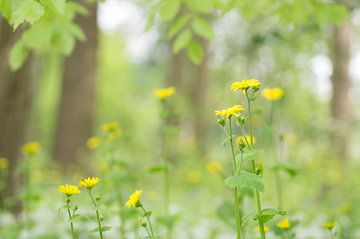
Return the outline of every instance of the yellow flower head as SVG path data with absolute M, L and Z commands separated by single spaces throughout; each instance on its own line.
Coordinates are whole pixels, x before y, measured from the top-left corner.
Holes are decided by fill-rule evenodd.
M 349 203 L 345 203 L 341 205 L 339 209 L 340 211 L 340 213 L 344 214 L 348 213 L 351 209 L 352 208 L 352 204 L 348 202 Z
M 288 219 L 285 219 L 277 223 L 277 227 L 278 227 L 285 230 L 289 229 L 291 226 L 291 225 Z
M 271 229 L 270 228 L 269 226 L 264 226 L 264 231 L 267 232 Z M 257 231 L 260 231 L 260 227 L 258 225 L 256 228 Z
M 106 133 L 107 133 L 113 132 L 119 129 L 118 123 L 116 122 L 110 122 L 112 123 L 107 123 L 102 125 L 102 130 Z
M 169 97 L 173 95 L 176 91 L 174 87 L 167 87 L 169 88 L 164 88 L 155 90 L 154 92 L 154 96 L 160 99 L 161 100 L 162 100 Z
M 243 80 L 236 82 L 232 83 L 231 86 L 231 90 L 235 91 L 238 90 L 242 90 L 245 95 L 247 91 L 250 87 L 255 93 L 260 87 L 260 82 L 258 80 L 254 79 L 246 79 L 248 80 Z
M 100 179 L 97 177 L 89 177 L 84 179 L 79 183 L 81 187 L 84 187 L 88 189 L 92 189 L 95 186 L 100 182 Z
M 37 142 L 30 142 L 23 145 L 22 150 L 24 154 L 25 155 L 27 156 L 37 154 L 39 151 L 40 153 L 41 148 L 40 144 Z
M 247 144 L 245 143 L 251 144 L 251 138 L 249 135 L 244 135 L 246 136 L 238 136 L 236 140 L 237 144 Z M 256 139 L 253 135 L 253 141 L 252 143 L 254 144 L 256 143 Z
M 238 116 L 238 114 L 242 111 L 244 111 L 244 108 L 240 105 L 234 105 L 234 106 L 221 110 L 219 110 L 215 111 L 215 115 L 218 117 L 222 117 L 230 118 L 232 116 Z
M 122 131 L 119 129 L 118 129 L 114 131 L 109 133 L 109 134 L 106 135 L 106 141 L 110 143 L 117 139 L 122 135 Z
M 222 172 L 222 168 L 220 164 L 216 162 L 208 162 L 206 166 L 208 171 L 211 173 L 217 174 L 216 173 Z
M 70 196 L 76 194 L 80 194 L 80 191 L 78 187 L 74 185 L 70 185 L 66 184 L 65 185 L 61 185 L 58 187 L 58 191 L 61 193 L 66 194 L 64 195 Z
M 186 181 L 189 183 L 194 184 L 199 182 L 201 178 L 201 176 L 199 172 L 195 171 L 189 171 L 188 173 L 187 171 L 186 177 Z
M 330 221 L 332 222 L 327 222 L 322 225 L 323 227 L 329 230 L 331 230 L 335 227 L 337 223 L 334 221 Z
M 97 149 L 100 146 L 101 142 L 100 138 L 95 136 L 90 138 L 86 141 L 86 145 L 88 149 L 93 150 Z
M 130 195 L 129 199 L 126 203 L 125 206 L 129 208 L 132 207 L 136 207 L 140 204 L 141 194 L 142 196 L 142 192 L 141 190 L 137 190 L 132 194 Z
M 0 170 L 3 170 L 7 169 L 9 165 L 9 161 L 5 158 L 0 158 Z
M 270 101 L 274 101 L 278 100 L 282 98 L 284 94 L 284 91 L 280 88 L 267 88 L 262 91 L 262 95 L 268 100 Z

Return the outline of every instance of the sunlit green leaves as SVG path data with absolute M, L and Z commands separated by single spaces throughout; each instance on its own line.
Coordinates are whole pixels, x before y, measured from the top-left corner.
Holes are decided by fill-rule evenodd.
M 215 36 L 212 25 L 205 19 L 201 17 L 195 17 L 192 23 L 192 28 L 195 33 L 207 39 L 211 39 Z
M 181 5 L 181 1 L 179 0 L 164 0 L 160 8 L 160 15 L 161 19 L 165 21 L 169 21 L 173 19 L 175 17 L 179 10 Z
M 192 11 L 200 13 L 210 13 L 213 9 L 213 0 L 186 0 L 186 3 L 189 9 Z
M 173 51 L 174 53 L 178 53 L 183 49 L 187 47 L 190 42 L 192 38 L 192 34 L 190 30 L 186 30 L 182 32 L 181 32 L 177 38 L 175 40 L 173 47 Z
M 19 2 L 19 3 L 15 5 L 15 10 L 11 13 L 12 17 L 12 21 L 14 29 L 16 29 L 20 24 L 24 22 L 28 22 L 32 24 L 38 20 L 44 15 L 45 11 L 44 7 L 38 2 L 34 0 L 24 0 Z
M 229 177 L 225 180 L 225 185 L 230 188 L 234 189 L 235 188 L 241 188 L 246 187 L 254 189 L 261 192 L 264 192 L 264 183 L 262 179 L 257 175 L 251 173 L 245 172 L 243 172 L 238 175 L 236 175 Z
M 204 56 L 204 52 L 202 46 L 196 41 L 191 41 L 187 48 L 187 54 L 190 60 L 195 64 L 200 64 Z
M 29 55 L 29 51 L 26 47 L 23 42 L 17 42 L 11 50 L 10 52 L 9 61 L 10 66 L 13 71 L 18 70 L 22 65 L 28 56 Z
M 180 32 L 189 21 L 190 20 L 190 16 L 187 14 L 182 16 L 181 16 L 177 19 L 175 21 L 171 26 L 171 27 L 168 33 L 168 38 L 172 38 L 173 37 Z
M 282 210 L 283 209 L 271 208 L 266 208 L 261 210 L 261 218 L 263 223 L 265 223 L 269 221 L 276 215 L 286 215 L 286 211 Z M 257 211 L 255 211 L 247 215 L 242 218 L 242 224 L 244 225 L 250 221 L 253 220 L 259 220 L 260 216 L 259 212 Z

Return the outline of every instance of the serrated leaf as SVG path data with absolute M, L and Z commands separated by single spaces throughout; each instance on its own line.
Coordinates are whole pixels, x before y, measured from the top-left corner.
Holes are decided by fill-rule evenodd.
M 25 0 L 27 1 L 22 1 L 17 8 L 13 11 L 12 16 L 12 21 L 14 29 L 15 29 L 22 23 L 26 21 L 32 24 L 43 16 L 45 12 L 44 8 L 39 2 L 32 0 Z
M 213 9 L 213 0 L 186 0 L 186 3 L 190 10 L 195 12 L 202 13 L 210 13 Z
M 183 27 L 187 24 L 190 18 L 190 16 L 188 15 L 184 15 L 180 17 L 172 24 L 172 25 L 167 36 L 169 39 L 173 37 L 181 31 Z
M 197 65 L 200 64 L 204 56 L 203 48 L 202 47 L 198 42 L 194 41 L 193 41 L 188 45 L 187 50 L 187 54 L 189 58 L 193 63 Z
M 29 51 L 25 46 L 21 40 L 17 42 L 16 42 L 14 46 L 11 48 L 9 58 L 9 62 L 10 68 L 14 71 L 18 70 L 21 67 L 28 56 L 29 55 Z
M 228 187 L 233 189 L 237 187 L 237 188 L 241 188 L 245 187 L 252 188 L 258 191 L 263 192 L 264 192 L 264 183 L 262 179 L 257 175 L 251 173 L 243 172 L 238 175 L 235 175 L 230 177 L 225 180 L 225 185 Z
M 110 226 L 102 226 L 101 228 L 102 232 L 108 231 L 111 230 L 112 227 Z
M 210 39 L 214 38 L 215 34 L 212 26 L 207 20 L 201 17 L 197 17 L 193 20 L 192 24 L 192 28 L 196 34 L 203 37 L 207 39 Z
M 176 37 L 173 47 L 173 51 L 175 54 L 179 53 L 182 49 L 186 48 L 190 42 L 192 38 L 192 34 L 190 30 L 186 30 L 182 32 Z
M 179 11 L 181 4 L 180 0 L 165 0 L 163 4 L 161 5 L 160 10 L 160 15 L 161 19 L 165 21 L 169 21 L 173 19 Z

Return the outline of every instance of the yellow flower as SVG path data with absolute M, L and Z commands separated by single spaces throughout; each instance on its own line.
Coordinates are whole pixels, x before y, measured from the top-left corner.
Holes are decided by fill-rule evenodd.
M 201 175 L 196 171 L 189 171 L 190 172 L 187 172 L 186 176 L 186 180 L 189 184 L 190 183 L 194 184 L 200 181 L 201 177 Z
M 323 227 L 329 230 L 331 230 L 335 227 L 337 223 L 334 221 L 330 221 L 332 222 L 327 222 L 322 225 Z
M 117 139 L 122 135 L 122 131 L 119 129 L 118 129 L 114 131 L 109 133 L 110 134 L 106 135 L 106 141 L 110 143 Z
M 58 187 L 58 191 L 61 193 L 66 194 L 68 196 L 74 195 L 75 194 L 79 194 L 80 192 L 79 188 L 77 186 L 73 185 L 64 184 L 66 185 L 61 185 Z
M 142 193 L 142 191 L 141 190 L 137 190 L 132 194 L 130 195 L 129 199 L 126 203 L 125 206 L 130 208 L 131 207 L 136 207 L 140 205 L 140 201 Z
M 246 93 L 246 91 L 251 87 L 254 92 L 257 91 L 260 87 L 260 82 L 258 80 L 254 79 L 246 79 L 248 80 L 243 80 L 236 82 L 232 83 L 231 86 L 231 90 L 235 91 L 238 90 L 242 90 L 245 95 Z
M 220 164 L 216 162 L 208 162 L 206 166 L 208 171 L 211 173 L 217 174 L 216 173 L 222 172 L 222 168 Z
M 97 177 L 89 177 L 84 179 L 79 183 L 81 187 L 84 187 L 88 189 L 91 189 L 99 183 L 100 179 Z
M 285 230 L 289 229 L 291 226 L 291 225 L 288 219 L 285 219 L 277 223 L 277 227 L 278 227 Z
M 96 149 L 100 146 L 101 142 L 100 138 L 95 136 L 90 138 L 86 141 L 86 145 L 88 149 L 92 150 Z
M 113 132 L 117 130 L 118 130 L 119 127 L 117 122 L 113 122 L 109 123 L 103 124 L 102 128 L 104 132 L 109 133 L 109 132 Z
M 218 117 L 225 116 L 223 117 L 230 118 L 232 116 L 236 116 L 242 111 L 244 111 L 244 108 L 240 105 L 234 105 L 234 106 L 221 110 L 219 110 L 215 111 L 215 115 Z
M 264 226 L 264 231 L 267 232 L 271 229 L 270 228 L 269 226 Z M 256 228 L 257 231 L 260 231 L 260 227 L 258 225 Z
M 349 203 L 345 203 L 341 205 L 339 209 L 342 214 L 346 214 L 347 213 L 351 210 L 352 206 L 352 204 L 348 202 Z
M 244 135 L 246 136 L 238 136 L 236 140 L 237 144 L 246 144 L 246 142 L 249 144 L 251 144 L 251 137 L 248 135 Z M 253 144 L 257 143 L 256 142 L 256 139 L 253 135 Z
M 30 142 L 23 145 L 22 150 L 24 154 L 25 155 L 27 156 L 37 154 L 39 151 L 40 153 L 41 148 L 40 144 L 37 142 Z
M 164 88 L 155 90 L 154 92 L 154 96 L 162 100 L 171 96 L 176 92 L 174 91 L 176 91 L 174 87 L 167 87 L 169 88 Z
M 9 161 L 5 158 L 0 158 L 0 170 L 2 170 L 7 169 L 9 165 Z
M 270 101 L 274 101 L 278 100 L 282 98 L 284 94 L 284 91 L 280 88 L 267 88 L 263 90 L 262 93 L 265 98 Z

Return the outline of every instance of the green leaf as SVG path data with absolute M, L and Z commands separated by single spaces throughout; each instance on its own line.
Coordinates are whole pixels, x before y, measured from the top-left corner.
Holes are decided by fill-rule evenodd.
M 242 153 L 242 158 L 240 153 L 236 155 L 236 159 L 237 165 L 240 165 L 242 161 L 243 164 L 249 161 L 251 161 L 259 159 L 260 156 L 264 154 L 264 151 L 262 150 L 251 150 L 253 151 L 249 151 Z
M 261 216 L 263 223 L 265 223 L 269 221 L 276 215 L 286 215 L 286 211 L 280 209 L 272 208 L 264 208 L 266 209 L 262 209 L 261 214 L 263 216 Z M 243 217 L 242 220 L 243 225 L 244 225 L 250 220 L 257 220 L 259 219 L 259 215 L 257 211 L 255 211 Z
M 188 45 L 187 50 L 187 54 L 189 58 L 193 63 L 197 65 L 200 64 L 204 56 L 203 48 L 202 47 L 198 42 L 194 41 L 193 41 Z
M 154 24 L 154 22 L 156 14 L 155 13 L 157 12 L 153 12 L 149 15 L 145 28 L 145 32 L 147 32 L 151 29 Z
M 41 4 L 34 0 L 23 0 L 19 5 L 13 12 L 12 15 L 12 20 L 14 29 L 15 29 L 22 23 L 26 21 L 32 24 L 43 16 L 45 12 L 44 8 Z
M 264 192 L 264 183 L 262 179 L 257 175 L 251 173 L 243 172 L 238 175 L 232 176 L 226 179 L 225 181 L 225 185 L 228 187 L 233 189 L 237 187 L 240 188 L 246 187 L 255 189 L 256 190 L 262 192 Z
M 144 213 L 143 217 L 151 217 L 152 213 L 152 211 L 146 211 L 146 213 Z
M 190 42 L 192 38 L 192 34 L 190 30 L 185 30 L 176 37 L 173 47 L 173 51 L 175 54 L 178 53 L 183 49 L 187 47 Z
M 19 69 L 21 67 L 28 56 L 29 55 L 29 51 L 25 46 L 23 43 L 24 42 L 20 40 L 18 41 L 17 41 L 10 51 L 9 61 L 10 67 L 13 71 L 15 71 Z
M 213 39 L 215 35 L 212 25 L 205 19 L 201 17 L 197 17 L 193 20 L 192 24 L 192 28 L 196 34 L 203 37 L 207 39 Z
M 165 171 L 166 171 L 166 166 L 164 165 L 159 165 L 157 166 L 151 167 L 149 170 L 150 173 L 159 173 Z
M 184 15 L 180 17 L 172 24 L 172 25 L 167 36 L 169 39 L 173 37 L 180 32 L 183 28 L 188 22 L 190 18 L 190 16 L 188 15 Z
M 213 9 L 213 0 L 186 0 L 186 3 L 190 10 L 195 12 L 202 13 L 210 13 Z
M 101 228 L 102 232 L 108 231 L 111 230 L 112 227 L 110 226 L 102 226 Z
M 65 12 L 65 0 L 53 0 L 49 1 L 55 9 L 61 13 L 62 14 L 66 13 Z
M 165 21 L 169 21 L 173 19 L 179 11 L 181 4 L 180 0 L 165 0 L 163 4 L 161 5 L 160 10 L 160 15 L 161 19 Z
M 9 22 L 7 23 L 11 23 L 12 7 L 12 0 L 3 0 L 1 1 L 0 2 L 0 12 L 4 18 Z

